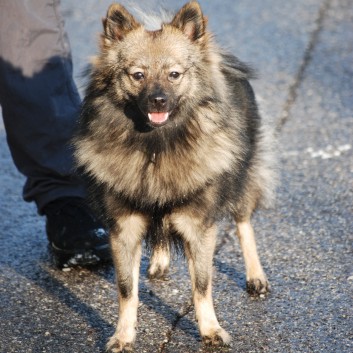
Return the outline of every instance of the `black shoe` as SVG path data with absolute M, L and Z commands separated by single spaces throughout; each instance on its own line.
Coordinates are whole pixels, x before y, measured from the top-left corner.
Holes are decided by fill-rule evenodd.
M 46 230 L 49 243 L 49 247 L 53 255 L 55 264 L 60 267 L 64 267 L 94 265 L 111 259 L 108 237 L 108 233 L 104 228 L 100 221 L 95 217 L 91 209 L 89 208 L 84 199 L 71 197 L 56 200 L 48 204 L 44 209 L 44 213 L 47 217 L 46 224 Z

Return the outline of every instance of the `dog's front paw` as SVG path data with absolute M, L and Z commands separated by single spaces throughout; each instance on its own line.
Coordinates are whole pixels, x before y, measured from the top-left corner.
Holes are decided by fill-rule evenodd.
M 205 345 L 208 346 L 221 346 L 228 345 L 231 341 L 231 337 L 224 329 L 220 328 L 203 336 L 202 335 L 202 340 Z
M 122 353 L 133 352 L 133 342 L 125 342 L 120 339 L 115 335 L 113 336 L 112 336 L 107 344 L 106 349 L 107 352 L 112 353 Z
M 247 281 L 246 284 L 247 292 L 252 296 L 256 296 L 263 295 L 267 294 L 270 290 L 270 286 L 268 280 L 265 278 L 259 279 L 261 278 L 255 278 Z

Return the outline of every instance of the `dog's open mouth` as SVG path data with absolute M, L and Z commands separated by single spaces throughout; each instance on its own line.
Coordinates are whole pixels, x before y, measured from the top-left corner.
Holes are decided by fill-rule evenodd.
M 168 120 L 169 116 L 169 112 L 150 112 L 152 113 L 148 113 L 148 117 L 151 124 L 155 126 L 160 126 L 165 124 Z

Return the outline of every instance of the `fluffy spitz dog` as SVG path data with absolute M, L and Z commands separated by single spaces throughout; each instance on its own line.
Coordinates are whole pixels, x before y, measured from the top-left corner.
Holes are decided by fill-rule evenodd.
M 149 278 L 163 278 L 168 270 L 171 248 L 174 243 L 181 244 L 187 259 L 191 277 L 194 306 L 201 336 L 206 343 L 214 345 L 228 343 L 231 337 L 219 324 L 214 311 L 211 292 L 212 265 L 217 233 L 216 220 L 228 214 L 234 216 L 246 266 L 247 289 L 252 294 L 267 293 L 269 285 L 258 256 L 250 218 L 253 211 L 259 204 L 267 205 L 271 201 L 274 179 L 271 151 L 271 142 L 261 121 L 252 89 L 248 81 L 252 71 L 236 58 L 218 48 L 206 27 L 207 22 L 197 2 L 189 2 L 167 23 L 163 23 L 159 30 L 149 31 L 120 4 L 111 5 L 103 22 L 104 27 L 100 53 L 94 61 L 75 144 L 77 164 L 89 178 L 94 198 L 110 229 L 111 248 L 117 276 L 119 299 L 119 318 L 115 332 L 107 347 L 114 352 L 131 350 L 136 336 L 139 267 L 143 239 L 151 249 L 151 260 L 148 271 Z

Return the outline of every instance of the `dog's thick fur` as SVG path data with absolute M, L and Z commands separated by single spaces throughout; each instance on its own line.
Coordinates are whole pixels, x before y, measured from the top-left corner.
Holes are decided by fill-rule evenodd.
M 179 11 L 170 23 L 164 23 L 159 31 L 147 31 L 122 5 L 114 4 L 109 9 L 104 24 L 100 54 L 94 62 L 75 144 L 77 162 L 91 181 L 91 190 L 110 229 L 112 252 L 117 275 L 119 298 L 119 319 L 116 332 L 107 345 L 114 353 L 130 349 L 134 343 L 138 301 L 138 280 L 142 240 L 146 240 L 152 251 L 151 263 L 148 271 L 150 278 L 163 278 L 168 270 L 171 245 L 175 241 L 181 243 L 187 257 L 192 283 L 193 300 L 201 335 L 206 343 L 217 345 L 230 342 L 230 336 L 220 327 L 213 308 L 211 290 L 212 264 L 216 238 L 216 220 L 227 214 L 234 215 L 246 266 L 247 289 L 252 294 L 266 293 L 270 287 L 258 258 L 250 216 L 258 204 L 268 205 L 271 200 L 275 177 L 273 170 L 270 140 L 260 119 L 252 89 L 248 81 L 252 71 L 237 59 L 218 48 L 206 28 L 206 21 L 197 2 L 190 2 Z

